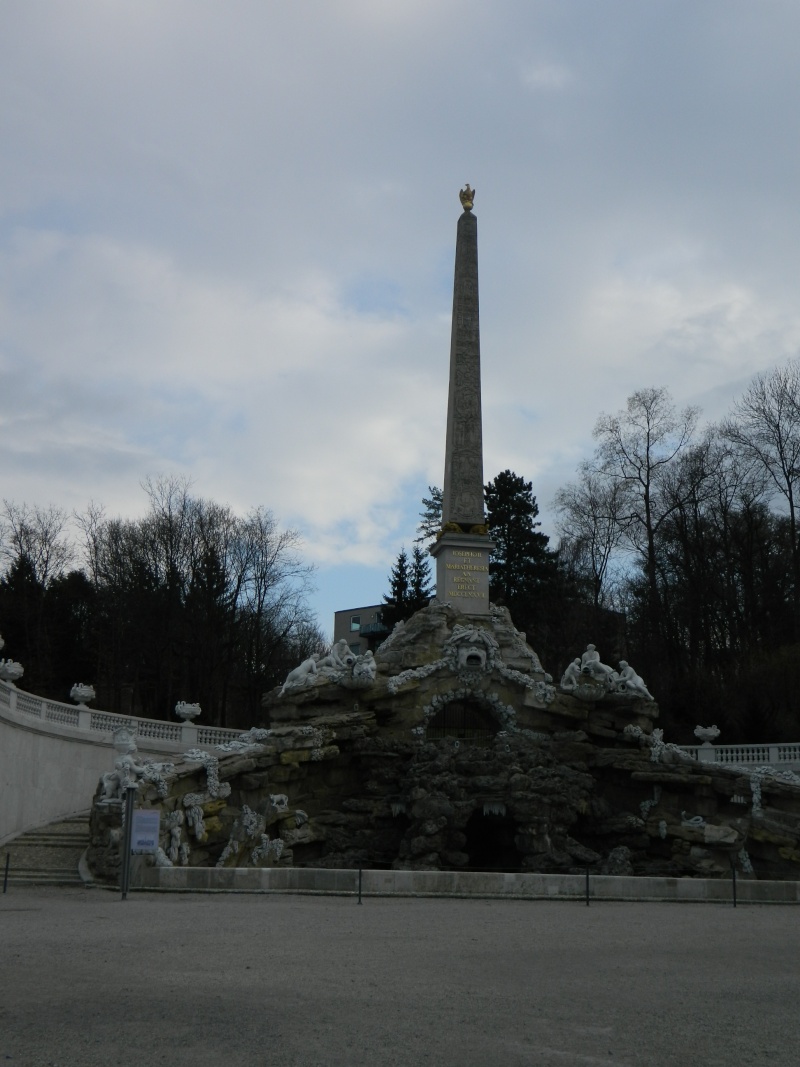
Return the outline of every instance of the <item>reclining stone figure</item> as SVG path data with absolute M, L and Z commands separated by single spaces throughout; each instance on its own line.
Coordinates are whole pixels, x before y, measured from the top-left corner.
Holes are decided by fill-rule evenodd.
M 581 672 L 585 675 L 589 675 L 593 678 L 603 681 L 610 685 L 614 678 L 615 674 L 613 668 L 601 662 L 600 657 L 595 645 L 590 643 L 586 647 L 586 649 L 581 658 Z

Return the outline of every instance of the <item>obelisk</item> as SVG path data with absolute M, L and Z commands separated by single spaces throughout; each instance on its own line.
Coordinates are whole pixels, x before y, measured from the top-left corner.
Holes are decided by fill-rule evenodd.
M 464 613 L 480 615 L 489 614 L 489 552 L 494 547 L 485 524 L 483 481 L 477 234 L 477 221 L 473 212 L 474 192 L 468 184 L 459 194 L 463 210 L 457 228 L 450 358 L 450 366 L 442 520 L 442 529 L 431 551 L 437 566 L 437 599 L 452 604 Z

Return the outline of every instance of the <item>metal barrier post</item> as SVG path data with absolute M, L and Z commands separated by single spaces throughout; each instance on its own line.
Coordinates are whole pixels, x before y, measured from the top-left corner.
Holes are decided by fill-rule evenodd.
M 590 872 L 587 866 L 585 876 L 585 887 L 586 907 L 590 906 Z
M 737 894 L 736 871 L 735 860 L 731 857 L 732 888 L 733 907 L 737 907 Z
M 130 873 L 133 813 L 134 798 L 138 789 L 134 784 L 127 787 L 125 801 L 125 829 L 123 837 L 123 850 L 121 874 L 121 882 L 122 900 L 126 900 L 130 881 Z
M 10 859 L 10 853 L 7 851 L 6 855 L 4 875 L 3 886 L 3 893 L 4 895 L 7 891 L 8 875 L 9 871 Z
M 363 869 L 359 868 L 358 875 L 358 900 L 357 902 L 360 906 L 362 903 L 362 870 Z

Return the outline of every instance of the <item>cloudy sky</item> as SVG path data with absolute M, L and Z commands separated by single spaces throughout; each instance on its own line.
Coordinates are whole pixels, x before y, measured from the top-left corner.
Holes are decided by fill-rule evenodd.
M 635 388 L 667 385 L 678 404 L 697 403 L 710 421 L 721 416 L 754 373 L 796 354 L 800 346 L 800 107 L 800 7 L 795 0 L 402 0 L 152 0 L 3 0 L 0 10 L 0 481 L 4 499 L 82 510 L 91 499 L 115 515 L 143 513 L 142 479 L 163 473 L 189 476 L 195 493 L 242 511 L 261 503 L 303 534 L 305 556 L 318 567 L 314 609 L 329 632 L 334 609 L 380 601 L 398 548 L 412 543 L 422 494 L 442 481 L 454 248 L 459 189 L 467 180 L 477 189 L 486 479 L 508 467 L 532 481 L 548 532 L 555 532 L 547 505 L 590 450 L 597 414 L 619 409 Z

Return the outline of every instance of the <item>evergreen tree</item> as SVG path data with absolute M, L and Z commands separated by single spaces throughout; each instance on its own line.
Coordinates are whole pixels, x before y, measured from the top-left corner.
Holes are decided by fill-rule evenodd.
M 551 585 L 555 578 L 557 556 L 548 549 L 549 538 L 537 529 L 541 524 L 535 521 L 539 511 L 531 483 L 509 470 L 504 470 L 485 486 L 485 499 L 489 531 L 495 546 L 490 561 L 490 598 L 506 605 L 514 616 L 524 622 L 531 616 L 534 602 L 543 587 Z
M 429 498 L 422 497 L 422 502 L 424 509 L 419 515 L 421 520 L 417 528 L 418 536 L 415 540 L 415 544 L 425 543 L 433 541 L 441 529 L 442 523 L 443 495 L 442 489 L 436 486 L 428 486 Z
M 404 546 L 400 551 L 390 575 L 390 593 L 383 597 L 385 606 L 382 612 L 382 620 L 390 629 L 399 621 L 404 621 L 427 604 L 433 594 L 429 560 L 425 551 L 418 546 L 414 546 L 410 561 Z
M 410 595 L 411 571 L 407 554 L 403 546 L 400 551 L 390 575 L 390 591 L 388 595 L 384 595 L 383 599 L 385 606 L 382 612 L 383 622 L 391 629 L 397 622 L 406 619 L 410 613 L 408 607 Z
M 428 554 L 418 546 L 415 546 L 412 552 L 412 559 L 410 571 L 409 600 L 410 611 L 409 616 L 427 605 L 434 592 L 431 575 L 430 564 Z

